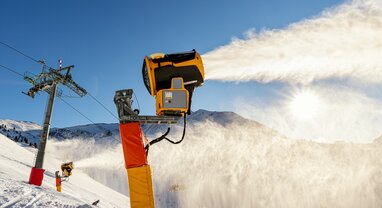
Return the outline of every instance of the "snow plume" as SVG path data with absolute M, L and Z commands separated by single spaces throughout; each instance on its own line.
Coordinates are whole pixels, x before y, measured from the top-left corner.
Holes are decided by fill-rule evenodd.
M 324 11 L 318 16 L 292 24 L 285 28 L 276 30 L 265 29 L 260 32 L 250 31 L 244 39 L 235 39 L 229 44 L 218 48 L 203 55 L 205 66 L 206 78 L 210 80 L 241 82 L 254 81 L 263 83 L 282 82 L 286 87 L 282 89 L 284 94 L 292 94 L 295 88 L 307 89 L 312 88 L 325 102 L 322 110 L 316 118 L 310 122 L 295 119 L 286 105 L 291 99 L 281 95 L 275 103 L 259 104 L 257 100 L 251 103 L 248 98 L 237 101 L 235 107 L 235 111 L 245 116 L 259 121 L 274 128 L 290 137 L 295 137 L 313 139 L 323 139 L 330 142 L 341 139 L 349 141 L 364 142 L 369 142 L 381 134 L 380 130 L 382 113 L 380 109 L 380 94 L 372 95 L 368 92 L 369 88 L 380 88 L 382 79 L 382 0 L 353 0 Z
M 234 102 L 235 112 L 248 118 L 253 119 L 284 134 L 291 138 L 308 139 L 328 143 L 332 143 L 338 141 L 344 141 L 360 143 L 371 143 L 376 138 L 381 136 L 382 117 L 381 100 L 367 94 L 362 90 L 347 86 L 321 84 L 311 85 L 312 86 L 294 87 L 288 86 L 280 90 L 280 97 L 276 102 L 268 103 L 264 103 L 259 99 L 237 98 Z M 298 118 L 290 108 L 290 104 L 300 93 L 308 92 L 319 99 L 319 104 L 317 107 L 317 113 L 310 118 L 306 119 Z M 370 92 L 379 90 L 380 87 L 370 87 L 366 90 Z M 312 104 L 309 106 L 298 106 L 301 108 L 313 108 Z
M 113 139 L 109 137 L 106 137 L 102 140 L 98 139 L 80 138 L 61 140 L 50 140 L 47 146 L 47 151 L 63 162 L 70 161 L 74 161 L 74 171 L 82 171 L 97 181 L 107 186 L 124 194 L 128 194 L 126 171 L 124 165 L 122 149 L 121 144 L 116 144 Z
M 188 126 L 186 138 L 180 145 L 174 145 L 164 142 L 159 143 L 150 147 L 149 162 L 152 167 L 156 206 L 163 207 L 302 207 L 382 207 L 382 201 L 382 163 L 380 159 L 382 147 L 378 144 L 356 144 L 346 143 L 322 144 L 304 140 L 296 140 L 288 139 L 265 127 L 251 122 L 233 122 L 229 124 L 222 124 L 209 120 L 192 123 Z M 101 182 L 123 193 L 127 193 L 126 171 L 123 165 L 122 147 L 118 144 L 111 146 L 104 146 L 101 142 L 93 143 L 68 140 L 63 142 L 74 142 L 72 148 L 89 150 L 93 149 L 97 152 L 75 163 L 77 170 L 84 171 Z M 170 136 L 174 138 L 181 133 L 180 127 L 177 132 L 172 132 Z M 68 155 L 77 153 L 67 150 Z
M 182 145 L 174 146 L 166 143 L 151 147 L 150 160 L 152 166 L 157 202 L 160 207 L 206 207 L 347 207 L 382 207 L 382 198 L 380 194 L 382 190 L 382 163 L 378 156 L 382 153 L 380 147 L 371 145 L 338 143 L 334 144 L 323 144 L 302 140 L 292 140 L 276 134 L 272 134 L 264 127 L 254 127 L 253 125 L 240 123 L 223 126 L 217 123 L 206 121 L 190 127 L 186 139 Z M 179 191 L 172 192 L 173 187 L 178 187 Z
M 203 59 L 205 66 L 206 78 L 211 80 L 232 81 L 242 82 L 247 81 L 256 81 L 265 83 L 275 81 L 306 84 L 318 80 L 322 80 L 330 78 L 352 78 L 368 82 L 382 82 L 382 0 L 353 0 L 337 7 L 325 11 L 317 17 L 301 21 L 290 25 L 284 29 L 277 30 L 265 29 L 258 33 L 250 30 L 244 39 L 235 39 L 229 44 L 218 48 L 203 55 Z

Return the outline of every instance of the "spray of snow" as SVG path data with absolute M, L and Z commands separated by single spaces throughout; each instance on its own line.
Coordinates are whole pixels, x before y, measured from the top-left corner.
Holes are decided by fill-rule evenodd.
M 285 28 L 276 30 L 266 29 L 258 33 L 254 31 L 249 31 L 244 39 L 235 39 L 229 44 L 215 49 L 203 55 L 207 80 L 214 80 L 240 82 L 255 81 L 263 83 L 276 82 L 286 83 L 281 95 L 276 102 L 261 105 L 259 100 L 250 102 L 250 98 L 237 98 L 234 104 L 235 111 L 246 117 L 252 118 L 272 127 L 290 137 L 317 139 L 330 142 L 340 139 L 356 142 L 369 142 L 381 133 L 380 126 L 382 125 L 379 94 L 370 95 L 370 88 L 380 89 L 382 77 L 382 0 L 352 0 L 333 8 L 327 9 L 318 16 L 292 24 Z M 321 112 L 316 112 L 317 116 L 310 121 L 296 119 L 286 107 L 291 98 L 284 95 L 292 95 L 296 88 L 303 91 L 312 88 L 326 103 L 319 107 Z M 310 112 L 304 112 L 296 108 L 301 117 L 307 117 Z M 304 103 L 304 108 L 313 108 L 309 103 Z
M 62 161 L 74 161 L 74 168 L 80 170 L 99 182 L 107 186 L 124 194 L 128 194 L 126 171 L 124 167 L 122 148 L 121 144 L 110 143 L 111 138 L 106 137 L 103 141 L 86 138 L 76 138 L 64 140 L 51 140 L 48 144 L 47 151 Z
M 189 127 L 185 141 L 179 145 L 173 145 L 163 142 L 151 147 L 148 161 L 152 165 L 156 205 L 160 207 L 382 207 L 382 202 L 382 163 L 380 159 L 382 147 L 378 144 L 359 144 L 345 143 L 325 144 L 304 140 L 294 140 L 288 139 L 265 127 L 251 123 L 235 122 L 228 124 L 208 120 L 193 123 Z M 103 183 L 123 193 L 128 194 L 125 169 L 123 163 L 122 149 L 120 145 L 104 146 L 100 143 L 81 143 L 73 141 L 75 149 L 84 148 L 88 145 L 95 149 L 103 148 L 103 150 L 75 162 L 77 168 L 90 174 L 91 173 Z M 60 142 L 54 144 L 59 147 Z
M 204 55 L 203 58 L 206 70 L 206 78 L 211 80 L 234 81 L 248 81 L 252 80 L 262 82 L 281 81 L 293 83 L 310 83 L 315 80 L 334 78 L 353 78 L 366 81 L 377 82 L 382 81 L 382 2 L 378 0 L 355 0 L 325 11 L 317 17 L 289 25 L 286 29 L 272 30 L 266 29 L 258 33 L 249 30 L 245 39 L 235 39 L 229 44 L 218 48 Z
M 289 88 L 280 90 L 281 97 L 277 102 L 269 103 L 264 103 L 260 100 L 255 98 L 251 99 L 239 97 L 234 102 L 235 112 L 246 117 L 260 122 L 292 138 L 311 139 L 318 141 L 332 143 L 336 141 L 349 141 L 359 143 L 370 143 L 377 137 L 381 135 L 382 115 L 381 100 L 365 95 L 362 91 L 351 89 L 345 86 L 338 86 L 314 85 L 316 86 Z M 290 103 L 294 104 L 297 94 L 297 97 L 307 91 L 314 94 L 320 100 L 317 106 L 308 103 L 307 105 L 290 108 Z M 312 115 L 311 119 L 301 119 L 299 113 L 305 116 L 309 116 L 309 110 L 313 111 L 316 115 Z

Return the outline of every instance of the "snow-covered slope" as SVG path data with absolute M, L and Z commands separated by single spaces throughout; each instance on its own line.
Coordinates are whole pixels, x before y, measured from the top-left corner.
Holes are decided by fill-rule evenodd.
M 59 193 L 55 191 L 55 183 L 54 172 L 59 169 L 61 162 L 48 153 L 46 158 L 45 169 L 46 169 L 43 186 L 39 187 L 33 186 L 28 184 L 29 175 L 33 161 L 35 148 L 25 148 L 20 146 L 16 143 L 0 134 L 0 207 L 92 207 L 88 204 L 100 199 L 99 207 L 129 207 L 129 199 L 125 196 L 97 182 L 81 171 L 75 169 L 72 176 L 68 182 L 63 182 L 63 192 Z

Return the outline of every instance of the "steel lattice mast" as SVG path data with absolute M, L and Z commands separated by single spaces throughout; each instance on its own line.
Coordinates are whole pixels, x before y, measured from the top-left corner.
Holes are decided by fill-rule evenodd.
M 46 91 L 49 95 L 47 107 L 45 112 L 43 128 L 34 167 L 32 168 L 29 180 L 29 183 L 35 185 L 40 186 L 42 183 L 44 172 L 43 166 L 44 162 L 45 150 L 49 134 L 51 117 L 54 104 L 55 96 L 62 96 L 62 91 L 57 89 L 58 85 L 61 84 L 65 86 L 74 92 L 79 96 L 82 97 L 86 95 L 87 91 L 76 83 L 72 78 L 70 72 L 74 65 L 69 66 L 62 68 L 61 61 L 59 61 L 60 65 L 60 69 L 56 69 L 49 67 L 48 70 L 44 61 L 39 61 L 42 65 L 42 72 L 36 75 L 25 74 L 24 79 L 29 82 L 33 85 L 26 94 L 34 99 L 35 94 L 41 91 Z

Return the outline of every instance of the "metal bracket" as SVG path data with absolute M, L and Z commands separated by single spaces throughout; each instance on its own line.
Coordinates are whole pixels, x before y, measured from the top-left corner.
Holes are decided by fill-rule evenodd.
M 178 120 L 183 116 L 144 116 L 146 115 L 141 116 L 136 113 L 131 107 L 132 107 L 133 99 L 132 101 L 133 90 L 131 89 L 126 89 L 122 90 L 115 91 L 114 102 L 116 105 L 120 122 L 121 123 L 135 122 L 139 122 L 143 124 L 174 124 L 178 122 Z

